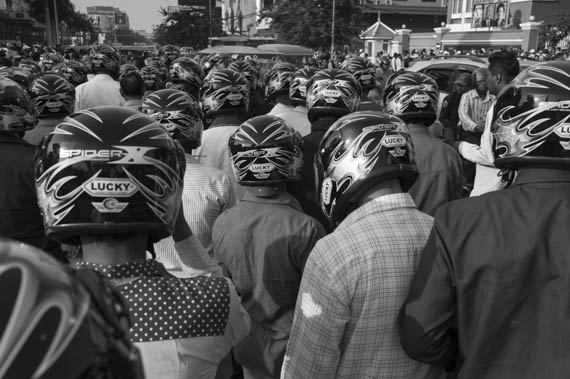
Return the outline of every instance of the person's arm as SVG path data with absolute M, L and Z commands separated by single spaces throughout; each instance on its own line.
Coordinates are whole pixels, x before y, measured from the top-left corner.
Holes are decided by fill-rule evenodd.
M 190 269 L 196 271 L 192 276 L 222 276 L 222 270 L 208 254 L 206 250 L 197 238 L 192 232 L 184 216 L 183 208 L 181 204 L 177 219 L 175 224 L 174 231 L 172 236 L 175 243 L 174 247 L 182 262 Z
M 452 276 L 452 266 L 443 240 L 438 229 L 438 219 L 437 214 L 434 225 L 426 245 L 421 255 L 420 262 L 410 288 L 408 296 L 400 312 L 398 319 L 400 338 L 401 344 L 407 355 L 414 360 L 426 363 L 448 370 L 453 370 L 458 354 L 458 343 L 455 329 L 456 309 L 455 286 Z
M 309 256 L 300 287 L 293 324 L 282 369 L 281 378 L 286 379 L 306 378 L 317 379 L 325 379 L 334 378 L 337 371 L 341 356 L 340 344 L 350 317 L 350 307 L 345 298 L 340 295 L 341 290 L 337 287 L 342 282 L 330 274 L 319 251 L 328 251 L 332 247 L 323 245 L 319 243 Z
M 477 164 L 488 166 L 494 166 L 494 158 L 491 146 L 491 134 L 490 129 L 492 124 L 493 108 L 492 106 L 487 114 L 484 131 L 481 136 L 480 146 L 466 142 L 461 142 L 457 143 L 457 148 L 460 154 L 466 159 Z
M 241 300 L 233 284 L 230 279 L 226 278 L 229 287 L 230 295 L 230 310 L 228 318 L 228 324 L 224 335 L 230 347 L 237 345 L 241 340 L 249 334 L 251 323 L 249 315 L 241 305 Z
M 477 128 L 477 124 L 470 116 L 470 97 L 468 96 L 469 92 L 463 94 L 460 101 L 458 112 L 460 121 L 463 129 L 467 131 L 473 131 Z

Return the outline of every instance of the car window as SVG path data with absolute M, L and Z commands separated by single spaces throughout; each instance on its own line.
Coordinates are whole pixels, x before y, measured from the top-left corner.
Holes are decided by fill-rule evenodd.
M 450 67 L 447 68 L 443 67 L 438 68 L 430 68 L 420 71 L 425 74 L 426 74 L 434 79 L 437 83 L 440 91 L 449 92 L 449 87 L 450 79 L 453 73 L 454 69 Z

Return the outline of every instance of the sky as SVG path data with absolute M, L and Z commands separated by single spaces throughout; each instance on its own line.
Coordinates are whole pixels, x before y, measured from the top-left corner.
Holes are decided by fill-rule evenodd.
M 128 14 L 131 29 L 136 30 L 143 29 L 148 32 L 152 32 L 153 26 L 160 24 L 162 17 L 158 12 L 161 7 L 165 8 L 170 5 L 178 5 L 178 0 L 71 0 L 77 10 L 85 14 L 87 6 L 111 6 L 120 9 Z

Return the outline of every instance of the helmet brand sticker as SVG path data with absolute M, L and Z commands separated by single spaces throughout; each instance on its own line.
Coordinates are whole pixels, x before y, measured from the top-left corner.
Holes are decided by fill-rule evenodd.
M 95 178 L 89 181 L 84 184 L 84 188 L 87 193 L 92 196 L 105 197 L 113 196 L 116 197 L 129 197 L 138 191 L 139 187 L 128 179 L 108 178 Z
M 560 141 L 560 145 L 566 150 L 570 150 L 570 142 L 568 141 Z
M 559 137 L 564 138 L 570 138 L 570 124 L 564 123 L 557 127 L 556 127 L 554 131 Z
M 119 213 L 123 211 L 129 204 L 128 202 L 120 202 L 114 198 L 108 198 L 100 202 L 91 202 L 95 209 L 101 213 Z
M 120 150 L 114 150 L 110 149 L 98 150 L 66 149 L 61 148 L 59 152 L 59 158 L 87 157 L 91 157 L 93 159 L 98 159 L 119 158 L 124 155 L 124 151 Z
M 400 147 L 405 146 L 407 142 L 405 137 L 401 135 L 387 135 L 382 138 L 381 143 L 383 146 L 388 147 Z
M 322 202 L 326 205 L 330 205 L 334 187 L 334 183 L 333 179 L 329 178 L 325 178 L 323 181 L 321 190 L 321 194 Z
M 397 129 L 398 125 L 394 124 L 377 124 L 379 125 L 375 125 L 364 127 L 363 130 L 365 132 L 384 131 L 390 131 L 396 129 Z
M 323 91 L 323 96 L 327 97 L 338 98 L 342 96 L 342 94 L 340 91 L 333 89 L 327 89 Z
M 570 112 L 570 100 L 564 100 L 566 101 L 550 102 L 539 102 L 538 104 L 538 108 L 540 109 L 544 109 L 558 111 L 563 111 Z
M 252 164 L 249 168 L 250 171 L 254 173 L 264 173 L 272 171 L 275 167 L 273 164 L 268 163 L 265 163 L 261 164 Z
M 400 158 L 406 155 L 406 150 L 401 147 L 397 146 L 390 150 L 389 151 L 390 155 L 391 155 L 396 158 Z
M 427 94 L 414 94 L 416 95 L 412 96 L 412 101 L 417 102 L 427 102 L 431 99 L 430 98 Z

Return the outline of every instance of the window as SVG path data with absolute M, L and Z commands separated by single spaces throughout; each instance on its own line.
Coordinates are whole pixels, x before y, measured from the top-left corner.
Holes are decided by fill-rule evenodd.
M 449 82 L 454 70 L 451 66 L 447 68 L 434 68 L 423 70 L 422 73 L 426 74 L 434 79 L 438 85 L 440 91 L 449 92 Z

